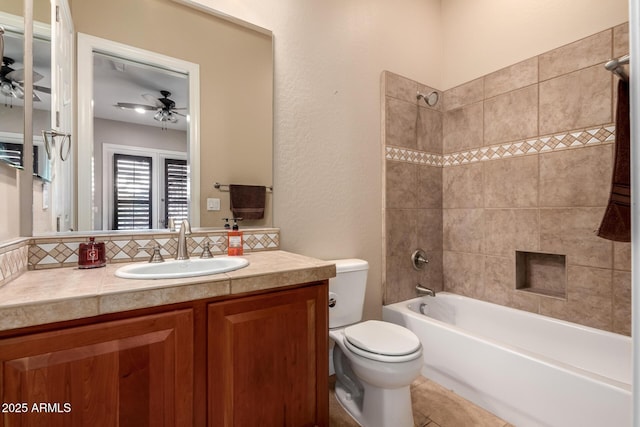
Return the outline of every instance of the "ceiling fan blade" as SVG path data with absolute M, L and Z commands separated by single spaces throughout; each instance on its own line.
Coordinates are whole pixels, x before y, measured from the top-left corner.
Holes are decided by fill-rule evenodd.
M 20 82 L 24 81 L 24 70 L 22 69 L 17 69 L 19 70 L 14 70 L 6 74 L 5 77 L 10 80 L 14 82 Z
M 133 110 L 138 109 L 142 109 L 148 111 L 153 111 L 157 110 L 157 108 L 149 105 L 138 104 L 132 103 L 127 103 L 119 102 L 114 106 L 124 109 L 131 109 Z
M 35 93 L 35 91 L 32 93 L 33 97 L 33 101 L 36 102 L 40 102 L 42 101 L 40 97 Z
M 51 88 L 46 87 L 42 86 L 35 85 L 34 84 L 33 89 L 43 93 L 50 94 L 51 94 Z
M 172 110 L 171 112 L 172 114 L 184 117 L 186 117 L 186 115 L 175 111 L 176 110 Z
M 156 106 L 156 108 L 160 108 L 164 107 L 164 104 L 155 96 L 151 94 L 142 94 L 141 96 L 147 101 L 152 104 Z
M 187 107 L 176 107 L 172 108 L 172 110 L 186 110 L 189 108 Z
M 44 77 L 44 75 L 42 75 L 39 73 L 35 71 L 33 71 L 33 81 L 34 83 L 43 79 Z
M 7 78 L 12 81 L 17 82 L 23 82 L 24 80 L 24 69 L 19 69 L 10 72 L 6 74 L 6 78 Z M 45 77 L 39 73 L 35 71 L 33 71 L 33 82 L 37 82 Z

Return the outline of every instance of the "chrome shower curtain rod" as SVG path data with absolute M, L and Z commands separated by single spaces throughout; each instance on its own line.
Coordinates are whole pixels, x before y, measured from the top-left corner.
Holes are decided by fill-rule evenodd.
M 615 74 L 620 78 L 628 82 L 629 77 L 624 69 L 623 65 L 629 64 L 630 55 L 624 55 L 619 58 L 610 60 L 605 64 L 605 68 Z

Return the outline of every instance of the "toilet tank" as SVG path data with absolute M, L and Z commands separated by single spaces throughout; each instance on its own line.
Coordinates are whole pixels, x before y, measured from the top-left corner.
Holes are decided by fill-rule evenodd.
M 344 259 L 340 260 L 332 260 L 336 265 L 336 277 L 329 280 L 329 299 L 335 298 L 335 305 L 329 308 L 329 328 L 336 328 L 356 323 L 362 320 L 362 317 L 366 287 L 368 268 L 369 267 L 367 261 L 356 259 Z

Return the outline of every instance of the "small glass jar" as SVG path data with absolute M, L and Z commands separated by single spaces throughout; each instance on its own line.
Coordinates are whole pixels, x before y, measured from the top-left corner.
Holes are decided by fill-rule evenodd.
M 78 264 L 80 269 L 85 269 L 103 267 L 106 265 L 106 251 L 104 242 L 95 242 L 95 237 L 90 237 L 88 243 L 80 243 L 79 248 L 79 253 Z

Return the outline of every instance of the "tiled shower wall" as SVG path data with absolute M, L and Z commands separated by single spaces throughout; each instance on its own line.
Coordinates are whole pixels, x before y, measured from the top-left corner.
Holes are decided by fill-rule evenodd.
M 416 98 L 417 91 L 428 95 L 433 89 L 389 72 L 384 72 L 382 78 L 383 93 L 384 141 L 386 153 L 385 168 L 385 244 L 386 248 L 384 300 L 386 304 L 416 297 L 415 285 L 419 283 L 436 291 L 443 290 L 443 276 L 442 265 L 443 249 L 442 182 L 443 170 L 441 165 L 443 134 L 442 101 L 432 108 Z M 421 271 L 414 270 L 410 260 L 412 252 L 418 248 L 425 250 L 430 263 Z
M 611 242 L 594 236 L 608 199 L 613 158 L 615 88 L 618 79 L 602 67 L 608 59 L 628 53 L 628 25 L 622 25 L 519 63 L 447 91 L 437 109 L 424 114 L 424 108 L 409 98 L 409 86 L 419 84 L 390 73 L 385 73 L 385 113 L 386 281 L 385 304 L 413 297 L 416 275 L 404 259 L 411 245 L 424 245 L 432 259 L 431 271 L 418 277 L 424 285 L 591 326 L 626 334 L 630 334 L 630 244 Z M 565 297 L 554 297 L 515 289 L 515 251 L 526 251 L 566 255 Z M 426 145 L 428 131 L 435 139 L 441 131 L 442 144 Z M 411 138 L 412 123 L 415 140 Z

